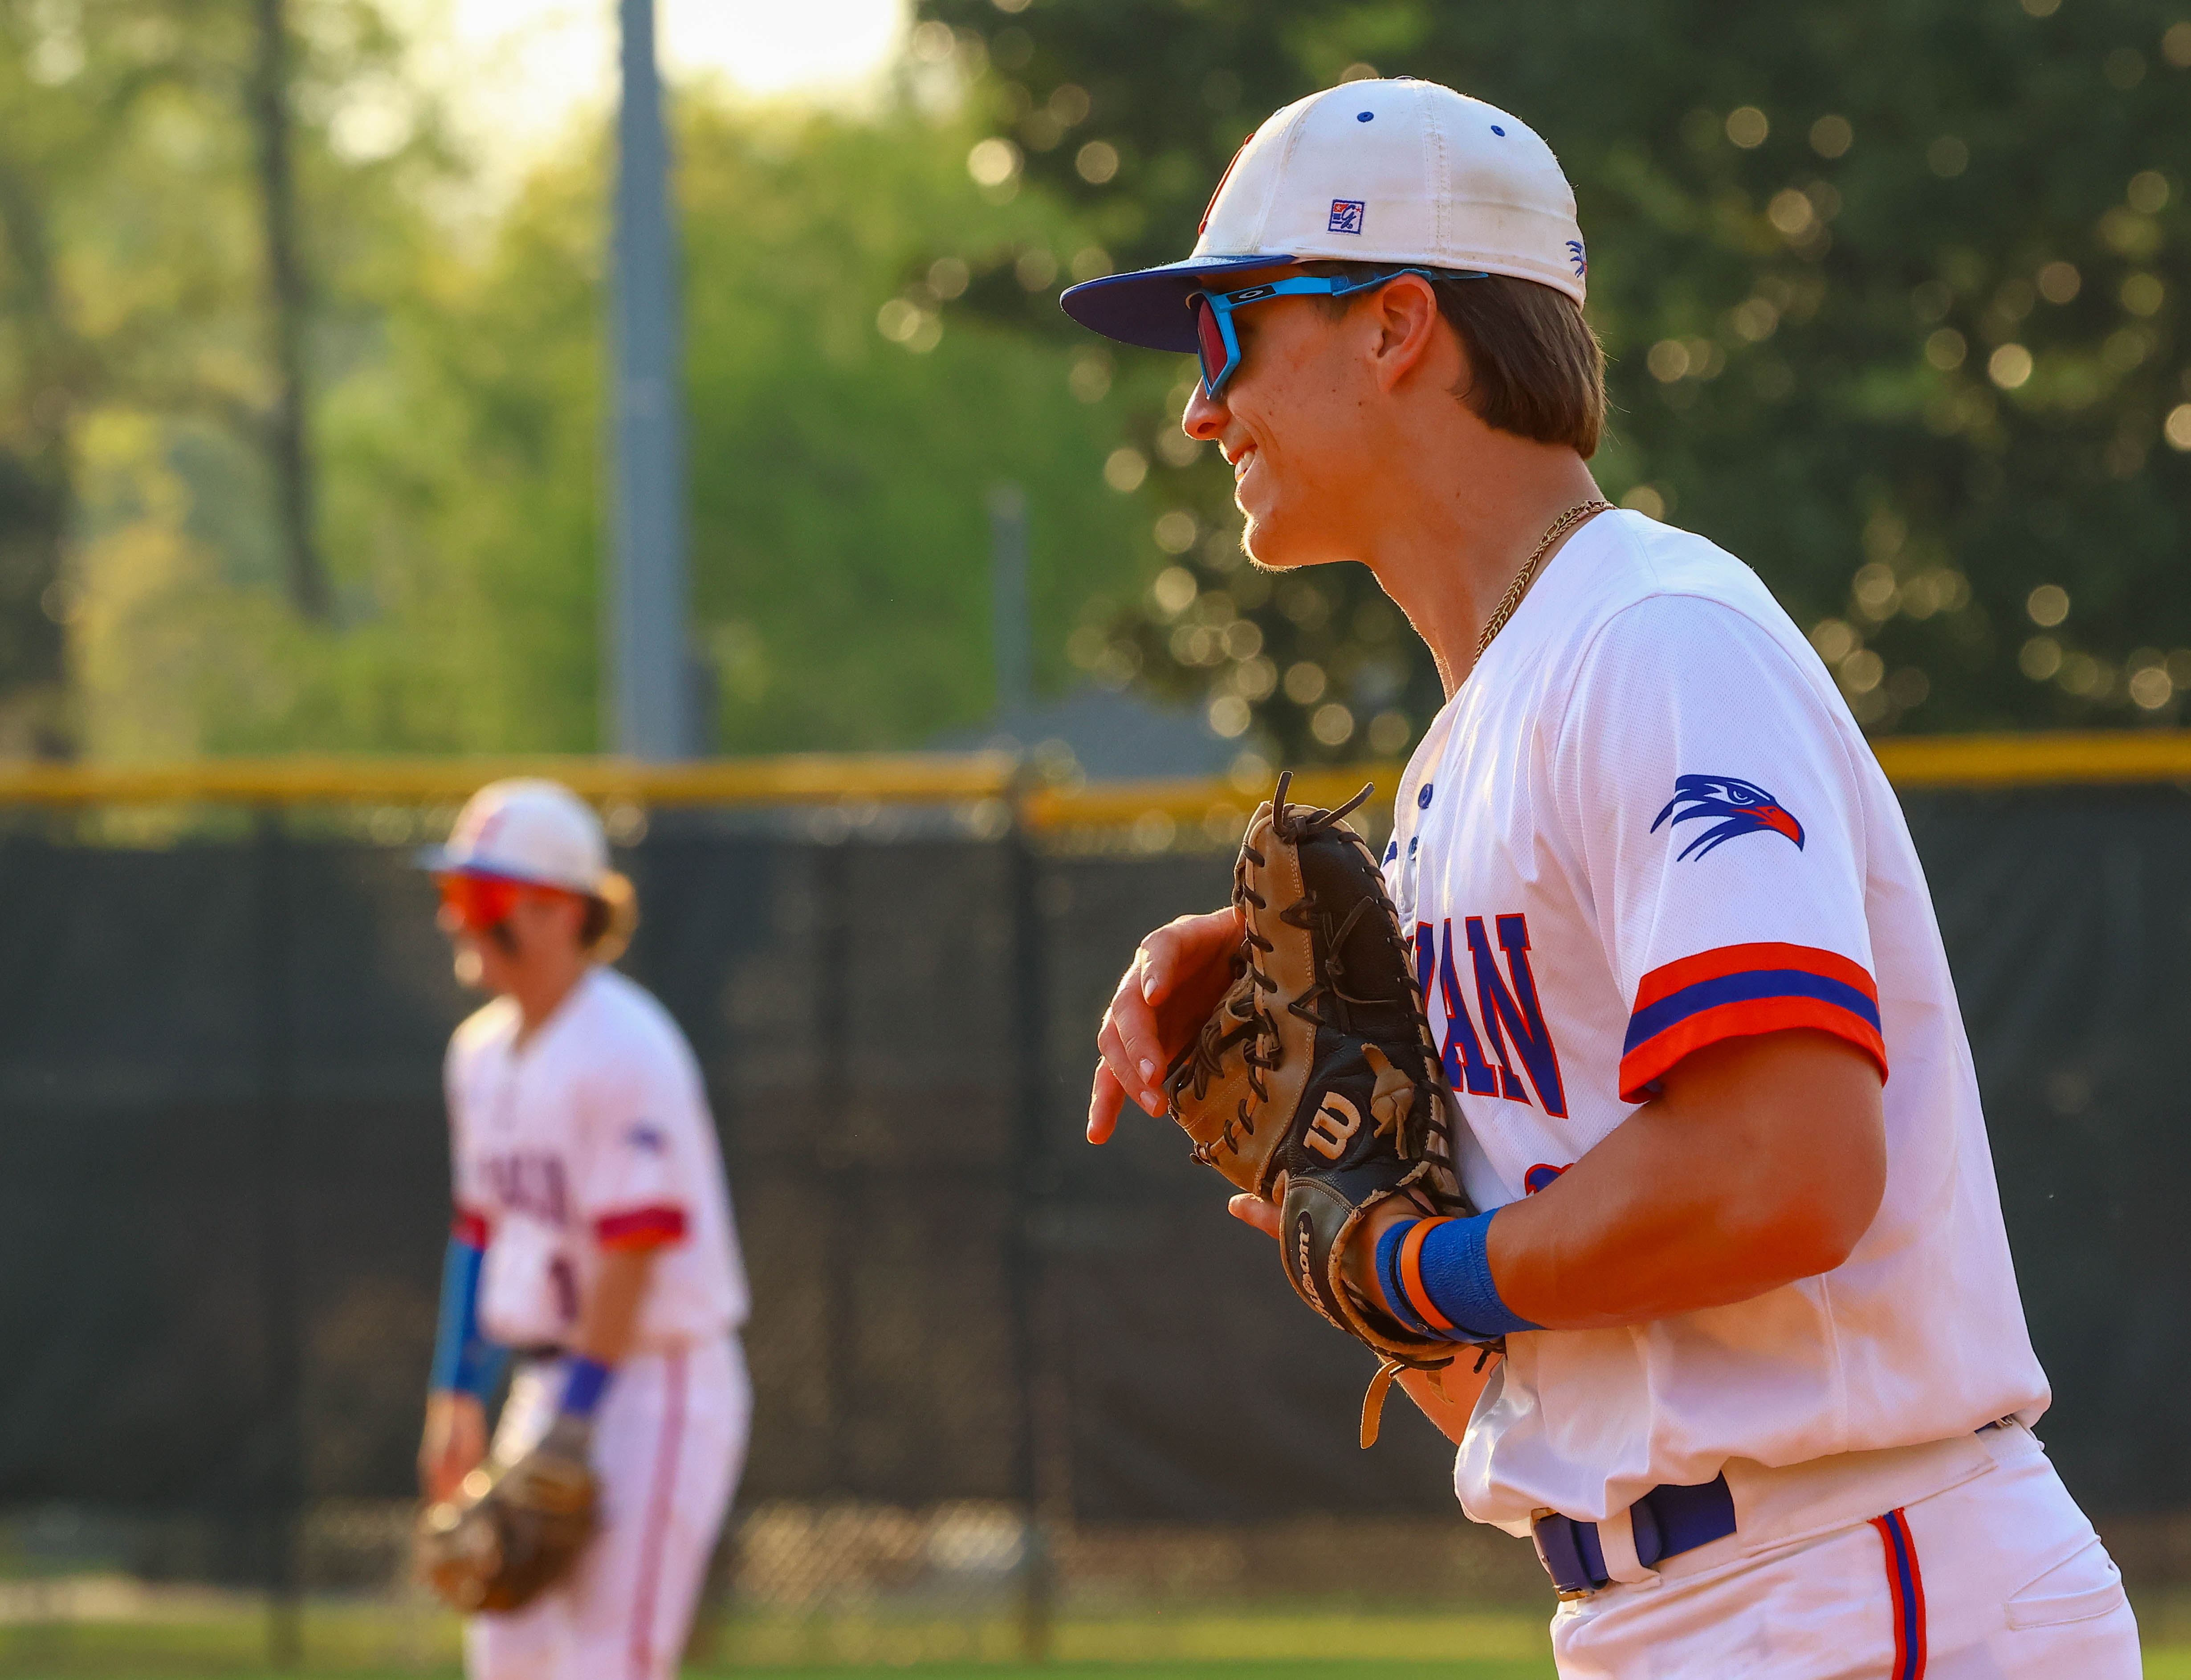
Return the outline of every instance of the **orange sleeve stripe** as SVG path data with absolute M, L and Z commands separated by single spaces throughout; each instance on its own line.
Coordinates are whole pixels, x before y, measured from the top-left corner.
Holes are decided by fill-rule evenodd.
M 1420 1318 L 1437 1330 L 1452 1330 L 1455 1326 L 1437 1309 L 1423 1283 L 1420 1273 L 1420 1252 L 1426 1236 L 1434 1227 L 1452 1222 L 1446 1217 L 1434 1217 L 1418 1221 L 1403 1237 L 1397 1267 L 1403 1288 L 1409 1305 Z

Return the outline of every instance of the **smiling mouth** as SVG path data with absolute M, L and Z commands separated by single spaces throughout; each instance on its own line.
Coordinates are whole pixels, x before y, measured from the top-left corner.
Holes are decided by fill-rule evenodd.
M 1231 464 L 1236 484 L 1244 474 L 1252 457 L 1255 452 L 1255 446 L 1249 444 L 1243 448 L 1239 454 L 1233 458 Z

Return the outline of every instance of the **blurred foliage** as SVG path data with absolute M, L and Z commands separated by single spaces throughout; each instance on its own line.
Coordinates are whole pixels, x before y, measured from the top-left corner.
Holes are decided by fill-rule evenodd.
M 295 749 L 583 751 L 596 746 L 605 135 L 589 124 L 509 204 L 464 209 L 467 172 L 401 77 L 400 45 L 363 4 L 300 3 L 294 100 L 310 271 L 322 536 L 337 609 L 327 626 L 302 622 L 283 598 L 273 492 L 260 444 L 271 392 L 245 93 L 248 9 L 183 0 L 0 0 L 0 215 L 30 195 L 34 231 L 13 246 L 0 307 L 0 522 L 14 515 L 9 468 L 27 461 L 45 472 L 46 568 L 16 614 L 52 642 L 48 710 L 63 745 L 135 758 Z M 984 191 L 965 167 L 977 132 L 959 116 L 955 67 L 932 63 L 874 122 L 726 109 L 692 92 L 677 101 L 685 224 L 697 650 L 713 673 L 714 733 L 731 750 L 913 747 L 992 710 L 991 487 L 1021 482 L 1032 502 L 1033 610 L 1042 686 L 1064 686 L 1067 631 L 1092 592 L 1131 599 L 1154 567 L 1139 514 L 1096 471 L 1129 406 L 1152 392 L 1090 379 L 1082 350 L 940 314 L 975 273 L 1087 243 L 1057 199 Z M 70 709 L 49 692 L 67 625 Z M 23 683 L 26 663 L 0 645 L 0 685 Z
M 1703 532 L 1756 565 L 1835 669 L 1861 721 L 1875 731 L 2181 721 L 2191 681 L 2191 370 L 2182 327 L 2191 279 L 2191 10 L 2180 0 L 1854 0 L 1762 8 L 1727 0 L 1564 0 L 1525 7 L 1329 0 L 922 0 L 914 48 L 977 68 L 995 148 L 969 165 L 1072 205 L 1101 245 L 1082 270 L 1134 267 L 1186 255 L 1210 189 L 1244 136 L 1272 110 L 1323 86 L 1374 73 L 1432 77 L 1515 111 L 1549 139 L 1574 180 L 1592 259 L 1590 314 L 1612 357 L 1613 437 L 1594 465 L 1613 497 Z M 1090 668 L 1201 700 L 1219 728 L 1295 757 L 1391 752 L 1416 737 L 1441 698 L 1426 656 L 1360 567 L 1275 581 L 1241 564 L 1222 467 L 1175 434 L 1185 370 L 1172 367 L 1171 407 L 1136 407 L 1119 447 L 1154 461 L 1142 494 L 1161 545 L 1179 555 L 1141 601 L 1075 644 Z M 1044 339 L 1077 333 L 1054 309 L 1055 282 L 1031 299 L 994 287 L 966 300 Z
M 902 748 L 987 716 L 993 701 L 987 490 L 1010 479 L 1030 493 L 1039 676 L 1062 681 L 1066 628 L 1085 595 L 1127 564 L 1133 510 L 1081 466 L 1119 425 L 1118 414 L 1069 400 L 1069 353 L 968 321 L 943 326 L 936 289 L 993 246 L 1018 249 L 1063 237 L 1064 214 L 1045 202 L 986 202 L 962 166 L 970 136 L 908 109 L 874 124 L 726 111 L 686 99 L 677 145 L 685 233 L 696 633 L 717 693 L 712 732 L 726 751 Z M 356 597 L 351 624 L 330 644 L 356 670 L 303 666 L 290 702 L 231 706 L 216 745 L 270 747 L 301 738 L 338 746 L 575 750 L 595 747 L 604 173 L 591 146 L 537 175 L 475 260 L 443 262 L 430 291 L 391 311 L 390 355 L 326 404 L 330 545 L 339 579 Z
M 716 686 L 715 737 L 731 750 L 907 746 L 986 716 L 993 702 L 986 491 L 1011 479 L 1031 493 L 1040 682 L 1138 684 L 1198 706 L 1244 748 L 1313 759 L 1401 750 L 1440 703 L 1427 658 L 1358 567 L 1278 580 L 1243 564 L 1222 466 L 1175 430 L 1189 365 L 1092 341 L 1054 307 L 1070 280 L 1184 254 L 1211 185 L 1249 128 L 1285 100 L 1373 71 L 1431 75 L 1513 109 L 1548 135 L 1574 177 L 1593 253 L 1591 315 L 1613 357 L 1614 430 L 1596 470 L 1614 497 L 1705 532 L 1756 565 L 1805 625 L 1873 730 L 2181 720 L 2191 681 L 2191 589 L 2180 565 L 2191 504 L 2191 379 L 2179 333 L 2191 225 L 2191 22 L 2178 0 L 1878 0 L 1759 10 L 1716 0 L 1566 0 L 1528 9 L 1294 0 L 923 0 L 896 100 L 874 121 L 678 101 L 686 253 L 697 640 Z M 589 131 L 485 220 L 460 210 L 468 176 L 371 0 L 293 0 L 294 83 L 325 551 L 338 597 L 332 625 L 301 624 L 284 602 L 264 443 L 274 387 L 248 113 L 251 14 L 227 0 L 0 0 L 0 751 L 588 749 L 595 743 L 603 135 Z
M 103 732 L 122 750 L 171 743 L 180 720 L 163 710 L 165 673 L 225 663 L 230 626 L 174 612 L 188 580 L 219 579 L 247 589 L 277 581 L 264 450 L 275 396 L 265 302 L 264 224 L 247 99 L 257 42 L 251 9 L 219 0 L 0 0 L 0 750 L 58 753 Z M 430 112 L 361 124 L 361 98 L 387 97 L 397 43 L 362 0 L 309 0 L 297 6 L 293 92 L 300 185 L 313 207 L 310 259 L 322 358 L 335 376 L 370 347 L 378 293 L 412 265 L 410 200 L 441 168 Z
M 1092 595 L 1137 595 L 1146 576 L 1135 560 L 1139 510 L 1094 470 L 1131 407 L 1147 407 L 1157 391 L 1089 379 L 1077 347 L 1013 333 L 973 316 L 944 316 L 946 298 L 1005 264 L 1085 243 L 1055 199 L 983 194 L 964 165 L 974 133 L 955 117 L 940 125 L 908 110 L 872 127 L 813 117 L 792 127 L 701 110 L 687 128 L 680 168 L 689 260 L 688 355 L 694 486 L 696 610 L 719 682 L 720 743 L 731 750 L 915 746 L 947 726 L 979 723 L 994 704 L 988 490 L 1001 481 L 1022 485 L 1030 500 L 1030 577 L 1038 689 L 1068 686 L 1067 632 Z

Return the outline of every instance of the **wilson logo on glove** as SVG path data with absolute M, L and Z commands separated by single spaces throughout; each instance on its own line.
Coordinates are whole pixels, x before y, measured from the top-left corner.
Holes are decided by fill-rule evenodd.
M 1307 1145 L 1335 1163 L 1342 1158 L 1346 1144 L 1361 1126 L 1361 1113 L 1344 1096 L 1335 1092 L 1327 1096 L 1316 1115 L 1305 1140 Z

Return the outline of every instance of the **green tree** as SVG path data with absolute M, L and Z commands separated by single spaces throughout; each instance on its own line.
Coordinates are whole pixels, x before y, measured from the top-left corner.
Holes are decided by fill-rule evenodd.
M 1574 181 L 1592 256 L 1591 315 L 1612 356 L 1613 438 L 1596 466 L 1613 496 L 1704 532 L 1756 566 L 1835 666 L 1860 719 L 1875 732 L 2176 720 L 2191 683 L 2191 589 L 2182 562 L 2191 519 L 2191 386 L 2181 327 L 2191 232 L 2190 20 L 2169 0 L 2061 5 L 2058 0 L 1873 0 L 1761 9 L 1721 0 L 1563 0 L 1534 7 L 1444 6 L 1421 0 L 1219 7 L 1200 0 L 923 0 L 922 15 L 986 70 L 989 117 L 1032 179 L 1077 210 L 1123 268 L 1184 254 L 1208 192 L 1245 133 L 1277 105 L 1356 75 L 1416 73 L 1512 109 L 1551 140 Z M 1092 654 L 1210 706 L 1212 719 L 1309 757 L 1393 750 L 1424 725 L 1440 698 L 1427 662 L 1354 567 L 1275 584 L 1231 560 L 1226 487 L 1209 464 L 1174 446 L 1145 492 L 1181 558 Z M 1172 418 L 1153 407 L 1135 412 L 1126 435 L 1144 447 Z M 1046 336 L 1062 323 L 1015 309 L 1012 318 Z
M 137 610 L 170 594 L 159 582 L 180 572 L 247 573 L 277 565 L 266 458 L 280 437 L 282 380 L 269 310 L 265 145 L 270 99 L 286 93 L 303 109 L 286 146 L 322 236 L 294 267 L 333 276 L 311 299 L 321 354 L 339 367 L 369 316 L 371 286 L 385 273 L 352 259 L 400 224 L 418 225 L 399 205 L 437 162 L 430 121 L 407 121 L 387 143 L 362 150 L 343 143 L 361 89 L 386 84 L 395 61 L 395 39 L 365 0 L 315 0 L 295 8 L 296 41 L 278 65 L 265 52 L 264 14 L 225 0 L 0 0 L 0 750 L 65 752 L 86 732 L 101 733 L 109 697 L 158 682 L 113 635 L 119 602 Z M 149 632 L 168 664 L 196 657 L 155 612 Z M 179 542 L 147 542 L 141 518 L 156 503 Z M 144 746 L 174 739 L 174 720 L 140 714 Z M 125 574 L 98 588 L 117 562 Z
M 718 682 L 714 732 L 728 751 L 908 748 L 988 715 L 993 702 L 987 494 L 1000 481 L 1022 484 L 1032 504 L 1038 677 L 1053 691 L 1073 680 L 1063 648 L 1091 595 L 1135 595 L 1138 504 L 1105 484 L 1098 470 L 1134 392 L 1112 390 L 1082 347 L 1036 343 L 972 317 L 942 318 L 946 298 L 1067 261 L 1089 242 L 1055 201 L 974 179 L 967 157 L 980 132 L 906 105 L 874 122 L 728 109 L 691 93 L 679 100 L 697 631 Z M 326 550 L 343 611 L 333 629 L 300 624 L 281 609 L 270 567 L 239 584 L 209 562 L 229 538 L 179 527 L 174 508 L 230 499 L 205 461 L 144 472 L 126 439 L 116 441 L 94 489 L 115 517 L 111 567 L 88 601 L 115 698 L 105 740 L 139 753 L 287 749 L 587 750 L 597 745 L 603 171 L 591 133 L 540 173 L 475 245 L 384 233 L 367 266 L 413 265 L 385 281 L 370 333 L 322 389 Z

